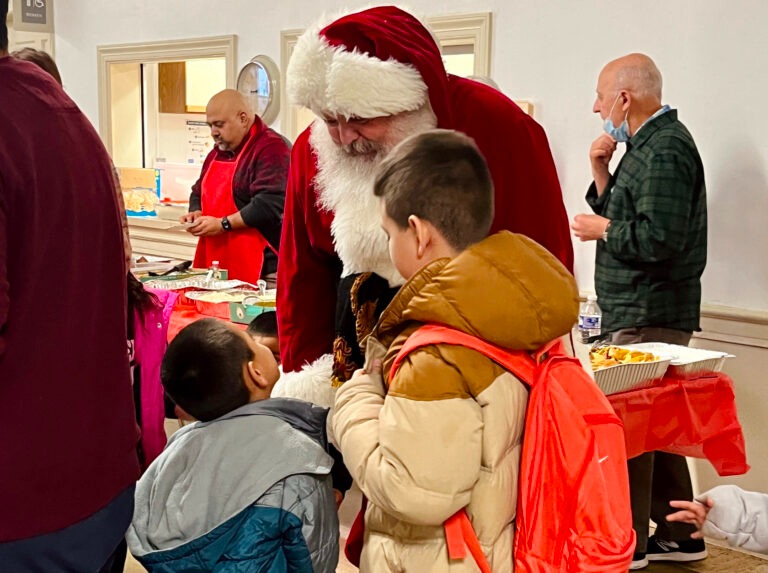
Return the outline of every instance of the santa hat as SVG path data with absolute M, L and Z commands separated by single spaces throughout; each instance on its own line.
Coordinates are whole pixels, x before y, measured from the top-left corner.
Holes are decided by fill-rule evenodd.
M 392 115 L 421 108 L 429 99 L 438 118 L 447 112 L 446 98 L 447 78 L 438 46 L 429 31 L 415 17 L 393 6 L 383 6 L 341 17 L 323 28 L 319 23 L 306 31 L 298 40 L 287 69 L 287 92 L 292 104 L 305 106 L 319 115 L 328 114 L 369 118 Z

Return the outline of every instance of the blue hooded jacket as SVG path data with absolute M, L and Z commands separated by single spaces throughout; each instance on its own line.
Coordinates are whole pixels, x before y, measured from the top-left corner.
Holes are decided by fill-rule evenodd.
M 339 527 L 330 473 L 333 460 L 326 452 L 325 424 L 328 410 L 297 400 L 275 398 L 246 405 L 209 423 L 198 422 L 180 430 L 172 437 L 163 453 L 152 463 L 137 485 L 133 521 L 126 536 L 131 553 L 152 573 L 180 572 L 333 573 L 337 564 Z

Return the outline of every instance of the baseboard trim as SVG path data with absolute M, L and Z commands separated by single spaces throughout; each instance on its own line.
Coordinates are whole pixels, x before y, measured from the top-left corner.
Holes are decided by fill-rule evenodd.
M 694 334 L 695 338 L 758 348 L 768 349 L 768 312 L 764 311 L 714 305 L 703 305 L 701 316 L 702 331 Z
M 711 304 L 704 304 L 701 308 L 701 331 L 693 334 L 695 339 L 746 346 L 764 349 L 768 349 L 768 311 Z M 581 295 L 581 301 L 586 300 L 586 295 Z

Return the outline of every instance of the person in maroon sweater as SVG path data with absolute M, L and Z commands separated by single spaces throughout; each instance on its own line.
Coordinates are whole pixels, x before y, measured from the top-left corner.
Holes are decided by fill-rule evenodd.
M 187 231 L 199 237 L 194 263 L 196 267 L 208 268 L 213 260 L 218 260 L 221 268 L 228 269 L 230 279 L 239 279 L 254 283 L 261 277 L 273 282 L 276 270 L 290 152 L 290 146 L 280 135 L 265 125 L 258 116 L 251 112 L 245 99 L 237 90 L 227 89 L 213 96 L 206 107 L 206 121 L 210 127 L 215 146 L 205 159 L 200 177 L 193 187 L 189 203 L 189 213 L 181 217 L 181 222 L 192 222 Z
M 288 184 L 278 274 L 277 307 L 282 363 L 286 372 L 275 393 L 315 400 L 314 381 L 325 379 L 324 398 L 333 397 L 332 389 L 345 381 L 364 362 L 359 342 L 369 333 L 383 309 L 404 281 L 389 260 L 386 237 L 380 226 L 378 199 L 372 195 L 374 168 L 397 143 L 409 135 L 438 127 L 461 132 L 473 138 L 489 165 L 495 192 L 495 214 L 490 233 L 505 229 L 527 235 L 552 252 L 570 271 L 573 267 L 573 252 L 567 216 L 551 151 L 543 128 L 501 92 L 477 82 L 446 73 L 440 50 L 428 29 L 410 14 L 392 6 L 382 6 L 343 16 L 328 24 L 311 26 L 298 40 L 287 70 L 287 93 L 292 103 L 311 109 L 318 118 L 294 143 Z
M 134 483 L 140 472 L 136 451 L 138 432 L 135 420 L 126 343 L 126 280 L 119 208 L 108 155 L 91 124 L 50 75 L 31 63 L 9 57 L 6 23 L 7 0 L 0 0 L 0 159 L 0 409 L 0 569 L 7 571 L 99 571 L 111 565 L 111 556 L 121 542 L 132 516 Z

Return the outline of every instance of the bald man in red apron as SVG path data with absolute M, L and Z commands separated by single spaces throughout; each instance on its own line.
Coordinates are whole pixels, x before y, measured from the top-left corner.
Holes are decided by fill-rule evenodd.
M 219 261 L 220 268 L 229 270 L 229 278 L 255 283 L 259 278 L 274 278 L 290 152 L 289 146 L 281 136 L 263 124 L 259 117 L 251 113 L 244 97 L 235 90 L 223 90 L 210 100 L 206 109 L 206 119 L 216 146 L 206 157 L 200 177 L 193 187 L 190 197 L 189 213 L 180 218 L 181 222 L 192 223 L 187 231 L 199 238 L 194 261 L 194 267 L 207 268 L 214 261 Z

